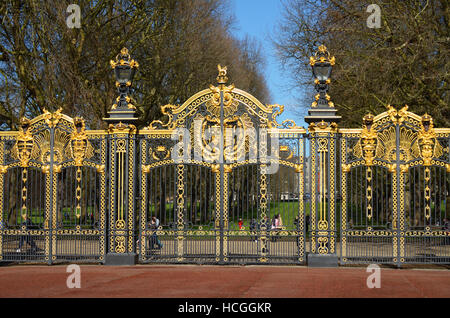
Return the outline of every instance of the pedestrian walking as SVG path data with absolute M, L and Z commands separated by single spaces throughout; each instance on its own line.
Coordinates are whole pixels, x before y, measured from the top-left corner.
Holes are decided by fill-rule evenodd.
M 151 220 L 150 227 L 152 229 L 154 229 L 154 231 L 151 237 L 150 242 L 150 247 L 151 249 L 155 248 L 155 245 L 157 245 L 157 248 L 162 250 L 163 244 L 159 239 L 157 235 L 157 230 L 159 227 L 160 223 L 159 219 L 154 216 L 153 216 Z
M 27 233 L 24 235 L 20 236 L 18 249 L 15 251 L 20 254 L 23 250 L 23 248 L 25 243 L 29 245 L 30 245 L 31 249 L 30 250 L 31 253 L 41 252 L 43 250 L 39 248 L 38 248 L 31 234 Z M 24 218 L 24 222 L 22 222 L 22 226 L 25 226 L 26 231 L 31 229 L 32 223 L 30 219 L 25 216 Z

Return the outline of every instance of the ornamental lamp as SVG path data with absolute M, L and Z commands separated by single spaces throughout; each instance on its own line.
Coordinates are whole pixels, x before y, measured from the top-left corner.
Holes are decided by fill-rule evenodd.
M 314 78 L 321 84 L 325 84 L 330 79 L 331 75 L 332 69 L 335 63 L 335 57 L 330 57 L 330 54 L 325 46 L 321 45 L 318 50 L 315 54 L 315 56 L 310 58 L 310 64 L 312 68 Z
M 131 86 L 132 81 L 134 77 L 136 70 L 139 66 L 137 62 L 130 57 L 129 53 L 127 48 L 123 48 L 119 54 L 116 58 L 116 61 L 110 61 L 110 63 L 115 72 L 116 81 L 121 85 L 125 84 L 127 86 Z
M 335 108 L 330 96 L 328 95 L 329 85 L 331 81 L 331 77 L 332 69 L 335 63 L 335 57 L 330 55 L 327 49 L 324 45 L 320 45 L 315 55 L 310 57 L 310 64 L 312 68 L 316 93 L 314 97 L 315 99 L 311 105 L 311 107 L 308 111 L 308 116 L 305 117 L 305 121 L 310 124 L 313 123 L 326 123 L 330 124 L 333 123 L 337 124 L 341 120 L 341 116 L 336 116 L 337 109 Z
M 131 59 L 128 49 L 124 47 L 116 57 L 115 61 L 111 60 L 110 63 L 111 67 L 114 71 L 116 82 L 115 84 L 118 90 L 119 95 L 115 100 L 109 112 L 109 117 L 103 119 L 109 123 L 114 124 L 123 123 L 123 124 L 130 123 L 137 121 L 136 112 L 136 108 L 133 104 L 134 102 L 131 96 L 132 90 L 132 84 L 134 77 L 139 65 L 134 59 Z

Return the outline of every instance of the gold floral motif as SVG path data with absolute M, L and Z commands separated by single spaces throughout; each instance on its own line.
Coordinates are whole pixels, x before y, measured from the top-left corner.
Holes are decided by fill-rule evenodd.
M 101 174 L 104 174 L 105 172 L 105 165 L 96 165 L 95 168 L 96 166 L 96 171 Z
M 358 158 L 362 158 L 366 156 L 365 160 L 372 164 L 373 164 L 375 158 L 379 158 L 387 162 L 395 162 L 397 159 L 396 127 L 392 126 L 391 127 L 380 132 L 373 134 L 363 136 L 361 133 L 361 142 L 355 145 L 353 149 L 353 154 Z M 420 157 L 420 151 L 416 141 L 417 133 L 405 127 L 400 127 L 400 160 L 407 162 Z M 372 139 L 376 137 L 376 141 Z M 364 151 L 363 145 L 366 147 Z
M 232 116 L 236 112 L 239 105 L 239 101 L 233 99 L 231 93 L 234 88 L 234 85 L 227 86 L 223 86 L 216 87 L 210 84 L 210 89 L 213 94 L 212 98 L 205 103 L 206 107 L 209 112 L 216 118 L 220 118 L 221 106 L 220 96 L 220 92 L 223 91 L 223 106 L 224 117 Z
M 49 128 L 52 128 L 56 126 L 61 118 L 62 118 L 62 113 L 61 115 L 62 108 L 60 108 L 56 111 L 54 113 L 50 113 L 49 111 L 44 108 L 44 114 L 42 115 Z
M 351 168 L 351 164 L 342 164 L 342 172 L 346 173 L 350 172 Z

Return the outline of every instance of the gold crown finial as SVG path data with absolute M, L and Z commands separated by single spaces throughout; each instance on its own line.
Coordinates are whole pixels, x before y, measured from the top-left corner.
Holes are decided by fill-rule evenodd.
M 131 58 L 129 51 L 126 47 L 123 47 L 120 52 L 116 57 L 115 61 L 111 60 L 110 61 L 111 68 L 115 69 L 114 68 L 119 65 L 121 66 L 124 65 L 128 65 L 132 67 L 130 68 L 138 68 L 139 66 L 138 62 Z
M 323 53 L 327 52 L 327 50 L 326 46 L 322 44 L 322 46 L 321 44 L 318 48 L 319 52 Z
M 330 63 L 333 67 L 335 64 L 335 57 L 330 55 L 329 51 L 328 51 L 326 46 L 322 44 L 318 48 L 314 55 L 310 57 L 310 65 L 313 66 L 317 63 Z
M 129 52 L 127 48 L 125 47 L 123 47 L 120 52 L 121 55 L 129 55 Z
M 429 114 L 425 113 L 421 118 L 422 127 L 423 126 L 433 126 L 433 119 Z
M 428 121 L 432 120 L 432 118 L 429 114 L 425 113 L 422 117 L 422 121 Z

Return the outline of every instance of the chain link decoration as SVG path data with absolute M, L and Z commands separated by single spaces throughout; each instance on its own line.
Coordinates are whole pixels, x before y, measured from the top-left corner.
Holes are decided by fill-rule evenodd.
M 341 206 L 341 227 L 342 231 L 341 240 L 341 254 L 343 259 L 346 259 L 346 250 L 347 248 L 346 243 L 346 239 L 347 217 L 347 173 L 344 168 L 340 170 L 342 171 L 341 176 L 342 180 L 341 181 L 341 195 L 342 199 Z M 346 142 L 346 138 L 342 138 L 341 143 L 341 167 L 346 164 L 346 155 L 347 151 Z
M 134 173 L 134 155 L 135 151 L 134 148 L 135 142 L 134 138 L 129 137 L 128 146 L 129 149 L 128 154 L 128 165 L 129 169 L 128 176 L 128 253 L 132 253 L 134 249 L 134 190 L 134 184 L 135 180 Z
M 183 257 L 184 231 L 184 191 L 185 191 L 184 186 L 184 165 L 177 165 L 177 223 L 177 244 L 178 242 L 177 250 L 178 260 L 179 262 L 183 261 Z
M 335 153 L 335 142 L 333 138 L 331 133 L 330 143 L 329 141 L 330 148 L 329 152 L 330 156 L 329 170 L 330 190 L 329 211 L 330 231 L 331 229 L 330 236 L 330 253 L 335 253 L 335 239 L 334 235 L 335 225 L 335 166 L 336 162 Z
M 220 172 L 216 170 L 215 175 L 215 195 L 216 199 L 215 204 L 216 204 L 215 219 L 215 227 L 216 233 L 215 231 L 216 239 L 216 261 L 219 262 L 220 260 L 220 232 L 219 234 L 220 228 L 220 209 L 221 205 L 220 194 Z
M 142 260 L 146 260 L 146 237 L 144 233 L 146 229 L 147 217 L 146 209 L 147 203 L 147 185 L 148 173 L 150 170 L 143 171 L 145 170 L 142 167 L 141 184 L 141 206 L 140 219 L 141 223 L 140 248 L 140 257 Z M 143 165 L 146 163 L 147 146 L 147 142 L 144 138 L 141 143 L 141 161 Z
M 7 171 L 8 170 L 3 170 L 1 171 L 0 172 L 0 224 L 3 224 L 3 210 L 4 190 L 4 176 Z M 3 165 L 4 161 L 4 141 L 0 139 L 0 161 Z M 1 233 L 3 229 L 4 228 L 0 228 L 0 260 L 4 259 L 3 258 L 3 236 Z M 4 169 L 3 166 L 2 164 L 2 169 Z

